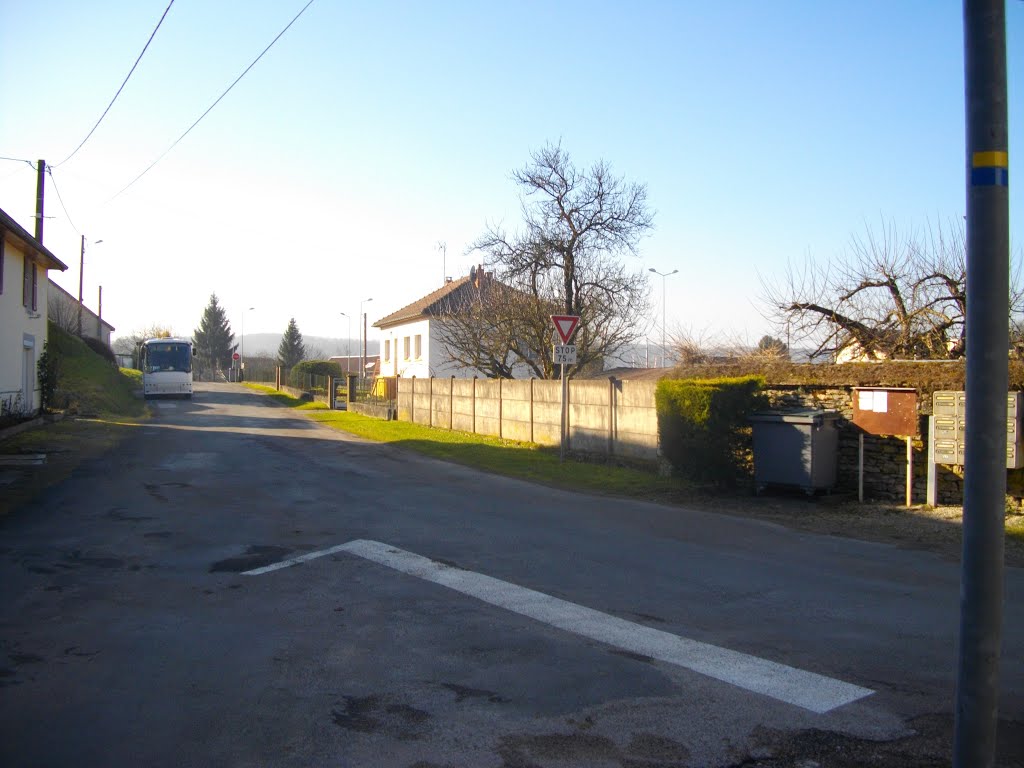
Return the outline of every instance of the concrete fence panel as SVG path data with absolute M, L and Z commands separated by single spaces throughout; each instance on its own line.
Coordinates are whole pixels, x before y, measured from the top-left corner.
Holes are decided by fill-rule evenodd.
M 502 405 L 501 410 L 501 427 L 502 437 L 513 440 L 532 442 L 533 438 L 532 420 L 533 414 L 532 394 L 533 380 L 503 380 L 501 390 Z
M 477 379 L 476 384 L 476 396 L 475 400 L 476 418 L 475 432 L 482 434 L 501 437 L 501 416 L 502 406 L 501 395 L 502 379 Z
M 452 429 L 471 433 L 475 432 L 475 389 L 478 379 L 452 379 Z

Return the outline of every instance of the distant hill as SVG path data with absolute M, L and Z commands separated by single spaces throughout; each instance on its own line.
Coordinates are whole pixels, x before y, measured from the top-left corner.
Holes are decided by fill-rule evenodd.
M 346 355 L 350 349 L 352 355 L 358 354 L 358 343 L 356 339 L 348 340 L 341 338 L 307 336 L 303 335 L 304 346 L 311 351 L 319 350 L 325 358 L 337 355 Z M 276 356 L 283 334 L 259 333 L 259 334 L 245 334 L 243 349 L 246 356 Z M 367 355 L 379 355 L 379 343 L 374 340 L 367 340 Z

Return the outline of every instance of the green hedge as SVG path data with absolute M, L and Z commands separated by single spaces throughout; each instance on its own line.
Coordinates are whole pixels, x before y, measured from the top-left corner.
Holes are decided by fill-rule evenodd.
M 700 483 L 732 484 L 741 473 L 744 455 L 749 452 L 749 417 L 752 412 L 767 405 L 767 398 L 760 392 L 765 382 L 761 375 L 730 378 L 674 380 L 666 379 L 659 382 L 655 394 L 661 450 L 676 474 Z
M 289 382 L 292 386 L 299 387 L 303 386 L 306 375 L 323 376 L 333 376 L 339 379 L 343 377 L 343 371 L 339 363 L 323 360 L 307 360 L 299 363 L 290 370 L 288 377 Z

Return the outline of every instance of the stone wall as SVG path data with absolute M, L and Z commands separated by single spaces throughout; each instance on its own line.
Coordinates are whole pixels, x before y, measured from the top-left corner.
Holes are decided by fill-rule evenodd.
M 857 494 L 858 489 L 859 439 L 861 432 L 853 423 L 853 387 L 774 385 L 765 389 L 772 407 L 812 407 L 839 411 L 842 416 L 838 425 L 839 431 L 837 491 Z M 906 494 L 906 438 L 901 436 L 881 436 L 864 434 L 864 499 L 903 500 Z M 912 502 L 924 503 L 926 499 L 927 477 L 928 416 L 931 412 L 930 397 L 918 397 L 919 434 L 912 439 Z M 962 504 L 963 479 L 958 468 L 940 465 L 937 469 L 938 499 L 940 504 Z

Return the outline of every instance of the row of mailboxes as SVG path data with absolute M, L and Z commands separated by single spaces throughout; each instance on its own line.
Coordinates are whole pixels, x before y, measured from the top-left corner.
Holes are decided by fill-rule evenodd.
M 965 464 L 965 439 L 966 393 L 962 391 L 933 392 L 933 405 L 934 427 L 932 435 L 935 462 L 939 464 L 950 464 L 961 465 Z M 1007 402 L 1007 468 L 1015 469 L 1024 467 L 1024 443 L 1021 430 L 1021 417 L 1024 413 L 1024 392 L 1009 392 Z

